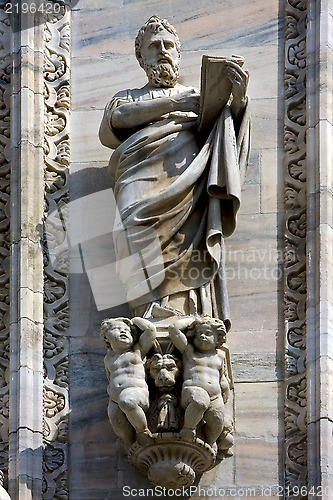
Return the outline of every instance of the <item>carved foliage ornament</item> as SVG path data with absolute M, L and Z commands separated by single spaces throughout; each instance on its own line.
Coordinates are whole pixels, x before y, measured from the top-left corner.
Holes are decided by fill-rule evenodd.
M 8 17 L 4 10 L 0 10 L 0 468 L 7 478 L 8 458 L 9 401 L 9 356 L 10 350 L 9 327 L 9 290 L 10 268 L 10 173 L 11 169 L 10 158 L 10 82 L 11 68 L 10 45 L 10 25 Z M 4 491 L 0 491 L 0 494 L 6 495 Z
M 70 75 L 69 71 L 70 51 L 70 9 L 62 5 L 59 14 L 50 16 L 44 26 L 44 62 L 45 122 L 44 148 L 45 154 L 45 218 L 47 222 L 44 233 L 44 367 L 45 371 L 44 386 L 44 420 L 43 499 L 60 498 L 64 500 L 68 499 L 67 469 L 68 441 L 69 385 L 68 374 L 68 339 L 66 335 L 69 324 L 68 270 L 68 250 L 64 236 L 63 224 L 67 225 L 69 196 L 67 183 L 69 160 L 69 136 L 68 121 L 70 106 Z
M 285 432 L 285 473 L 286 487 L 300 487 L 306 485 L 307 467 L 306 389 L 307 385 L 305 364 L 306 346 L 306 255 L 305 248 L 306 226 L 306 147 L 305 143 L 306 125 L 306 25 L 307 1 L 288 0 L 285 4 L 285 115 L 284 143 L 285 149 L 285 309 L 286 343 Z

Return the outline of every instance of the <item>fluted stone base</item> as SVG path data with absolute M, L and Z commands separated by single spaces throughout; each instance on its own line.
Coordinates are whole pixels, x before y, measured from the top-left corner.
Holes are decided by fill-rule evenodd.
M 130 449 L 128 456 L 130 462 L 153 483 L 168 488 L 173 488 L 188 487 L 194 483 L 197 474 L 202 473 L 208 470 L 215 464 L 216 458 L 216 451 L 210 446 L 198 438 L 191 442 L 181 440 L 179 434 L 169 433 L 159 434 L 156 443 L 146 445 L 142 445 L 136 441 Z

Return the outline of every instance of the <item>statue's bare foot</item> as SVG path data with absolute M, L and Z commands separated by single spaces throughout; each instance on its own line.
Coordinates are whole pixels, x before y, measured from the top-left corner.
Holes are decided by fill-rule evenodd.
M 221 450 L 219 449 L 217 453 L 217 459 L 222 460 L 229 457 L 233 456 L 233 451 L 230 449 Z
M 140 432 L 137 433 L 137 440 L 141 445 L 145 445 L 152 444 L 153 442 L 153 436 L 149 429 L 145 429 L 144 431 Z
M 196 434 L 195 430 L 187 427 L 183 427 L 179 434 L 181 439 L 187 441 L 194 441 L 196 436 Z

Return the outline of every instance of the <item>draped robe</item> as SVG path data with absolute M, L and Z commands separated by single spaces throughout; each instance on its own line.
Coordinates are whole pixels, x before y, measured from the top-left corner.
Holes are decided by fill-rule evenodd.
M 103 144 L 115 150 L 110 158 L 109 171 L 115 183 L 114 192 L 119 214 L 115 227 L 114 236 L 118 273 L 127 291 L 129 303 L 135 314 L 141 314 L 154 303 L 173 308 L 183 314 L 206 314 L 223 319 L 230 327 L 224 263 L 224 237 L 230 236 L 235 229 L 237 212 L 240 206 L 241 186 L 248 162 L 250 133 L 248 105 L 241 120 L 235 125 L 229 105 L 225 107 L 210 129 L 198 133 L 196 116 L 192 113 L 175 112 L 164 115 L 157 121 L 133 130 L 116 130 L 111 126 L 112 114 L 117 107 L 126 103 L 172 95 L 189 89 L 178 84 L 173 88 L 143 88 L 123 91 L 116 94 L 106 108 L 100 130 L 100 137 Z

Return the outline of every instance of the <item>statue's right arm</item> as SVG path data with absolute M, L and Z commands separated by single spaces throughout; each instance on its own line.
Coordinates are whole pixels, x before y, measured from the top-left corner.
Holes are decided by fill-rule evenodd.
M 132 129 L 139 128 L 150 123 L 160 120 L 166 114 L 177 111 L 189 112 L 190 111 L 198 113 L 199 103 L 199 95 L 195 93 L 191 90 L 168 97 L 165 96 L 154 99 L 131 102 L 123 104 L 116 109 L 114 111 L 111 118 L 111 124 L 113 129 Z
M 150 321 L 144 318 L 136 317 L 132 319 L 133 324 L 137 326 L 142 332 L 139 338 L 138 343 L 142 353 L 143 357 L 147 355 L 149 351 L 153 346 L 156 338 L 156 328 L 154 324 Z
M 198 113 L 200 96 L 193 89 L 171 96 L 165 96 L 152 99 L 134 101 L 129 99 L 125 96 L 126 92 L 118 93 L 112 101 L 106 107 L 99 131 L 100 142 L 105 146 L 114 149 L 118 146 L 134 131 L 150 123 L 158 121 L 164 116 L 174 111 L 193 112 Z

